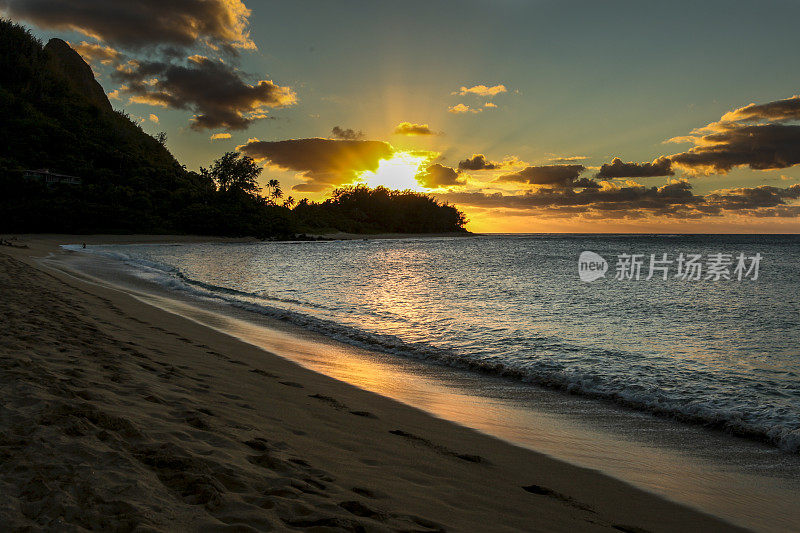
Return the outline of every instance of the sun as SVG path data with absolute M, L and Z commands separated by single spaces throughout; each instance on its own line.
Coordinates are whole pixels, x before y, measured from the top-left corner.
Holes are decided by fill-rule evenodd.
M 365 171 L 360 174 L 359 179 L 365 181 L 370 187 L 382 186 L 392 189 L 403 190 L 408 189 L 416 191 L 425 191 L 424 187 L 419 184 L 415 178 L 421 167 L 429 158 L 407 152 L 397 152 L 389 159 L 380 160 L 378 167 L 375 171 Z

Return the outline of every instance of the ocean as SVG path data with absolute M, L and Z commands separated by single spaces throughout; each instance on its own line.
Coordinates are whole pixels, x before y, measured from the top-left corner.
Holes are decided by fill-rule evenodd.
M 489 379 L 502 379 L 551 389 L 764 442 L 790 455 L 800 452 L 800 236 L 638 235 L 482 235 L 473 237 L 259 243 L 89 246 L 88 251 L 124 261 L 142 278 L 176 291 L 287 322 L 359 348 L 438 365 L 456 367 Z M 606 274 L 591 282 L 581 280 L 579 257 L 589 250 L 607 262 Z

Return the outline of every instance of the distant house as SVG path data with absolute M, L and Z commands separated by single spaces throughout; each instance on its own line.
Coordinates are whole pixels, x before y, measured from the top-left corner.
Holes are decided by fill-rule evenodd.
M 55 183 L 74 185 L 82 185 L 82 178 L 63 174 L 54 173 L 47 169 L 39 169 L 35 170 L 25 170 L 23 176 L 26 179 L 37 181 L 47 184 L 57 184 Z

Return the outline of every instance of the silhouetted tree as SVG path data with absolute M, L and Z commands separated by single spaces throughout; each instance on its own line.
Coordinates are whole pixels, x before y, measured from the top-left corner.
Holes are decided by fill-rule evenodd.
M 301 200 L 293 210 L 300 228 L 309 232 L 319 232 L 334 230 L 356 233 L 422 233 L 463 232 L 467 221 L 463 213 L 451 205 L 442 203 L 427 195 L 412 191 L 401 191 L 388 189 L 384 187 L 370 188 L 363 185 L 341 187 L 333 191 L 332 197 L 321 203 L 310 202 L 305 199 Z
M 226 153 L 214 162 L 209 170 L 201 167 L 201 174 L 214 180 L 220 191 L 238 190 L 248 193 L 254 194 L 260 191 L 257 180 L 262 170 L 253 159 L 239 152 L 233 151 Z

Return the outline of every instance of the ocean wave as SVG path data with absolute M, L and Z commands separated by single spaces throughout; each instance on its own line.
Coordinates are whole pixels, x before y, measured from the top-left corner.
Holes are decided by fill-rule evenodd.
M 322 307 L 297 300 L 275 298 L 207 283 L 191 278 L 176 267 L 119 252 L 92 249 L 85 251 L 124 262 L 165 288 L 183 292 L 195 297 L 223 303 L 239 309 L 259 314 L 316 332 L 343 343 L 356 347 L 516 380 L 591 398 L 599 399 L 656 415 L 720 430 L 733 434 L 770 443 L 789 453 L 800 453 L 800 422 L 796 413 L 782 412 L 776 406 L 733 404 L 728 399 L 699 391 L 673 391 L 669 393 L 636 377 L 632 373 L 622 376 L 566 367 L 562 364 L 549 364 L 541 360 L 526 364 L 517 361 L 462 353 L 455 349 L 435 346 L 424 342 L 408 342 L 396 336 L 371 332 L 325 318 L 279 306 L 287 303 L 312 309 Z M 619 357 L 620 352 L 604 351 L 598 357 L 609 355 Z M 586 348 L 565 346 L 564 350 L 581 350 Z M 541 339 L 543 349 L 551 340 Z M 648 370 L 642 367 L 640 374 L 645 376 Z M 64 247 L 75 250 L 79 247 Z

